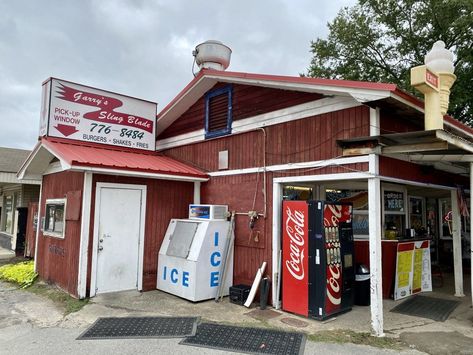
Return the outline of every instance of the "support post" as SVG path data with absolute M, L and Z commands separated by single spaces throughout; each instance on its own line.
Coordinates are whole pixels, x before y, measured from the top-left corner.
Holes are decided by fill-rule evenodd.
M 381 186 L 379 177 L 368 178 L 369 217 L 369 244 L 370 266 L 371 309 L 371 324 L 374 334 L 379 337 L 384 336 L 383 323 L 383 311 L 382 288 L 382 274 L 381 251 Z
M 457 197 L 457 191 L 452 189 L 451 194 L 452 220 L 452 226 L 453 248 L 454 269 L 455 289 L 455 297 L 464 297 L 463 286 L 462 254 L 461 245 L 461 219 Z
M 201 182 L 194 182 L 194 194 L 193 203 L 196 204 L 200 204 L 201 198 Z
M 38 210 L 38 217 L 36 231 L 35 242 L 34 263 L 34 272 L 38 274 L 38 255 L 39 237 L 40 229 L 41 231 L 43 227 L 42 222 L 41 212 L 42 214 L 43 212 L 41 208 L 42 204 L 42 191 L 43 175 L 42 177 L 42 181 L 41 181 L 39 197 Z M 41 262 L 45 262 L 42 259 Z
M 79 299 L 83 299 L 86 297 L 87 281 L 87 273 L 89 260 L 88 259 L 89 244 L 90 216 L 91 212 L 92 190 L 93 173 L 89 172 L 84 172 L 84 179 L 82 199 L 81 226 L 79 252 L 79 260 L 77 288 L 77 292 Z
M 272 228 L 273 233 L 272 236 L 272 304 L 275 309 L 281 309 L 280 292 L 279 288 L 281 275 L 279 274 L 280 267 L 279 263 L 280 259 L 279 259 L 281 247 L 281 219 L 282 221 L 281 212 L 281 206 L 282 202 L 283 194 L 282 184 L 278 183 L 273 183 L 273 202 L 272 211 L 273 215 Z

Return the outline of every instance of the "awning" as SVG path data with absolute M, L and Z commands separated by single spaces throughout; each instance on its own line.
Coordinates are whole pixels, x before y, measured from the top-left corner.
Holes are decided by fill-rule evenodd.
M 68 142 L 62 142 L 54 141 L 43 138 L 37 145 L 18 172 L 18 178 L 25 179 L 40 178 L 44 174 L 67 170 L 82 171 L 90 171 L 95 173 L 110 174 L 173 180 L 196 181 L 208 181 L 208 175 L 202 171 L 179 161 L 154 152 L 137 152 L 86 146 Z
M 473 142 L 444 130 L 432 130 L 430 131 L 419 131 L 403 133 L 385 134 L 384 135 L 360 137 L 350 139 L 338 140 L 337 143 L 343 150 L 343 156 L 347 156 L 371 154 L 377 154 L 399 158 L 420 164 L 431 165 L 440 170 L 462 175 L 469 176 L 469 163 L 473 161 Z

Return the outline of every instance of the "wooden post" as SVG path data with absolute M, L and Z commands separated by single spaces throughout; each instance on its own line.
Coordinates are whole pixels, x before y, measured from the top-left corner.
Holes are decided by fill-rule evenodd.
M 371 307 L 371 324 L 373 332 L 377 336 L 384 336 L 383 323 L 383 311 L 382 288 L 382 274 L 381 251 L 381 237 L 382 233 L 381 228 L 381 186 L 379 177 L 368 178 L 369 217 L 369 244 L 370 266 Z
M 462 256 L 461 243 L 461 219 L 457 197 L 457 190 L 451 190 L 452 221 L 453 248 L 454 268 L 455 290 L 455 297 L 464 297 L 463 286 Z

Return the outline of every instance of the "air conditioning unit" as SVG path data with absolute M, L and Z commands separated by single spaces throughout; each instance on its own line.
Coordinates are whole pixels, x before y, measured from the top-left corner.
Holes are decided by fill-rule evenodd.
M 194 205 L 189 205 L 189 219 L 208 220 L 227 220 L 228 214 L 228 205 L 208 205 L 196 204 Z

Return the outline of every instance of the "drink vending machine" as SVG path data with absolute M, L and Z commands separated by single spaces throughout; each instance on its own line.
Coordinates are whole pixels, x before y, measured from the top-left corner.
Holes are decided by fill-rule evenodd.
M 322 320 L 337 314 L 351 310 L 353 302 L 353 290 L 355 275 L 354 264 L 354 250 L 352 226 L 352 205 L 348 203 L 334 203 L 323 201 L 283 201 L 282 221 L 282 308 L 286 311 Z

